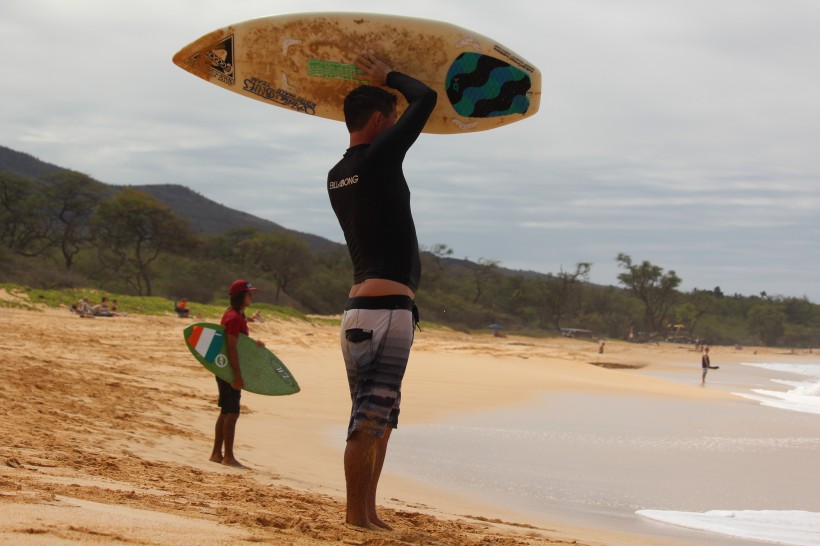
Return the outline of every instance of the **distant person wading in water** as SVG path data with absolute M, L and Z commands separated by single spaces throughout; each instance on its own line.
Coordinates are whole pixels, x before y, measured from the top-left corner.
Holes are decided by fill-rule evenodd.
M 718 369 L 718 366 L 711 366 L 709 352 L 709 347 L 705 347 L 703 352 L 702 359 L 702 385 L 705 384 L 705 380 L 709 369 Z

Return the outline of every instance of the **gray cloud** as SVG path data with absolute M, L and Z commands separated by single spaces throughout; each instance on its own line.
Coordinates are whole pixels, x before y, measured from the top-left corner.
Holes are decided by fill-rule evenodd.
M 592 280 L 616 285 L 615 257 L 620 251 L 678 272 L 687 288 L 722 288 L 726 293 L 767 293 L 820 298 L 815 272 L 820 268 L 816 242 L 820 236 L 820 166 L 815 158 L 820 135 L 820 76 L 816 59 L 820 5 L 810 0 L 744 0 L 669 2 L 642 0 L 567 0 L 543 3 L 512 0 L 505 10 L 485 1 L 391 3 L 363 0 L 354 9 L 448 20 L 494 37 L 540 67 L 545 78 L 541 112 L 533 118 L 490 132 L 459 136 L 423 135 L 405 162 L 421 243 L 446 243 L 461 257 L 497 259 L 505 266 L 547 272 L 593 261 Z M 251 1 L 235 4 L 212 1 L 170 3 L 148 0 L 126 6 L 96 0 L 11 0 L 0 5 L 0 32 L 13 47 L 0 88 L 0 143 L 116 184 L 181 183 L 221 203 L 293 228 L 342 241 L 324 191 L 325 173 L 341 154 L 347 141 L 344 125 L 272 109 L 208 85 L 174 67 L 169 59 L 181 46 L 208 31 L 233 22 L 295 9 L 294 3 Z M 298 11 L 350 10 L 350 6 L 336 1 L 303 1 Z

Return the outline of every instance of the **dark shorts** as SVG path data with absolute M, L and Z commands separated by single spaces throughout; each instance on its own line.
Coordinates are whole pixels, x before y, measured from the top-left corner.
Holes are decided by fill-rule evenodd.
M 388 427 L 397 429 L 401 394 L 401 386 L 414 337 L 414 306 L 411 299 L 403 296 L 356 298 L 348 300 L 342 320 L 340 341 L 348 378 L 352 404 L 348 433 L 348 440 L 355 430 L 360 430 L 377 437 L 382 437 Z
M 221 414 L 240 414 L 240 406 L 241 390 L 237 390 L 232 387 L 231 384 L 217 377 L 216 377 L 219 393 L 218 405 L 221 409 Z

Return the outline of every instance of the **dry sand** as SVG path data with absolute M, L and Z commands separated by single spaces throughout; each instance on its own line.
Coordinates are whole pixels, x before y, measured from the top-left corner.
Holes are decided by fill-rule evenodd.
M 244 393 L 237 435 L 236 456 L 250 468 L 243 471 L 208 462 L 216 413 L 214 378 L 191 358 L 180 333 L 190 321 L 167 317 L 136 316 L 82 319 L 65 310 L 30 311 L 0 307 L 0 363 L 5 374 L 0 385 L 0 431 L 0 544 L 230 544 L 257 543 L 301 545 L 336 544 L 379 546 L 406 544 L 480 545 L 603 544 L 654 544 L 653 540 L 567 526 L 547 518 L 533 522 L 497 507 L 485 506 L 390 475 L 389 456 L 380 488 L 381 516 L 395 528 L 391 533 L 366 532 L 343 524 L 344 488 L 341 460 L 349 403 L 335 326 L 312 325 L 301 321 L 271 321 L 251 325 L 251 333 L 280 356 L 300 382 L 303 391 L 291 397 L 266 397 Z M 402 424 L 427 423 L 461 412 L 523 404 L 544 392 L 627 393 L 636 395 L 713 399 L 729 395 L 663 381 L 635 371 L 646 366 L 662 371 L 665 362 L 693 357 L 690 348 L 669 345 L 648 347 L 609 341 L 605 355 L 597 355 L 597 343 L 568 339 L 495 338 L 488 334 L 471 335 L 432 328 L 417 334 L 403 393 Z M 4 300 L 19 297 L 0 291 Z

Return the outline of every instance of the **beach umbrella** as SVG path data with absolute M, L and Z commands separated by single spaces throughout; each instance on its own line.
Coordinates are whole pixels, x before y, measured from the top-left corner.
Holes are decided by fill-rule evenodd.
M 488 325 L 488 328 L 494 330 L 498 330 L 503 329 L 503 326 L 499 324 L 495 323 Z

